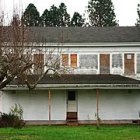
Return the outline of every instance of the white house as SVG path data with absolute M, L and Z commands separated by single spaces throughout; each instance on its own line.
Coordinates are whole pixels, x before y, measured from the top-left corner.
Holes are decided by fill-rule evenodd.
M 48 28 L 38 27 L 31 28 L 32 32 L 37 34 L 33 37 L 34 49 L 38 48 L 43 50 L 46 49 L 58 48 L 62 50 L 62 52 L 59 56 L 60 63 L 60 67 L 67 67 L 70 69 L 70 73 L 64 74 L 57 76 L 47 75 L 40 81 L 35 90 L 29 92 L 27 87 L 17 86 L 14 82 L 5 88 L 0 93 L 0 112 L 9 112 L 10 107 L 16 103 L 20 104 L 23 108 L 24 113 L 23 116 L 28 123 L 34 124 L 65 124 L 71 121 L 78 122 L 79 124 L 90 123 L 95 123 L 98 115 L 102 123 L 138 123 L 140 118 L 140 41 L 140 28 L 138 27 L 71 27 L 67 28 L 59 27 Z M 42 52 L 42 59 L 45 64 L 46 54 Z M 37 57 L 37 53 L 35 50 L 33 56 Z M 41 34 L 37 33 L 41 32 Z

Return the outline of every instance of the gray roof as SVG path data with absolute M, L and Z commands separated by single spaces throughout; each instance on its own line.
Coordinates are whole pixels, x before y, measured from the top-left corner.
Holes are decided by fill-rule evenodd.
M 41 27 L 32 27 L 31 29 L 33 33 L 34 39 L 36 38 L 37 42 L 45 42 L 64 43 L 86 43 L 103 42 L 140 42 L 140 28 L 138 27 L 49 27 L 45 28 Z
M 28 27 L 26 31 L 27 31 L 28 34 L 26 38 L 26 41 L 35 42 L 41 42 L 64 43 L 91 43 L 117 42 L 140 42 L 140 27 Z M 9 32 L 11 31 L 7 31 Z M 8 34 L 9 37 L 9 33 Z M 7 38 L 6 39 L 7 41 Z
M 135 79 L 130 78 L 118 75 L 104 74 L 97 74 L 99 75 L 93 74 L 88 74 L 90 75 L 84 74 L 63 74 L 59 76 L 55 75 L 47 75 L 45 76 L 40 80 L 38 84 L 140 84 L 140 81 Z M 32 82 L 37 80 L 38 79 L 38 75 L 28 75 L 27 79 L 32 83 Z M 15 81 L 11 82 L 11 85 L 17 84 L 21 84 L 21 81 L 16 79 Z M 23 82 L 22 84 L 24 84 Z

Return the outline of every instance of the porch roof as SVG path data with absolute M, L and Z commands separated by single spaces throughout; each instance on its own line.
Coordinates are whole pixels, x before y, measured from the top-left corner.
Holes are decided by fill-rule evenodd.
M 63 74 L 59 76 L 49 75 L 44 76 L 40 82 L 38 83 L 41 84 L 140 84 L 140 81 L 138 80 L 127 77 L 122 76 L 118 75 L 104 74 Z M 35 76 L 29 76 L 30 79 Z
M 42 78 L 39 82 L 36 88 L 37 89 L 67 89 L 74 88 L 72 89 L 89 88 L 113 88 L 111 89 L 120 88 L 128 88 L 128 89 L 132 88 L 136 89 L 140 89 L 140 81 L 138 80 L 127 77 L 122 76 L 118 75 L 104 74 L 95 75 L 91 74 L 92 75 L 82 74 L 62 74 L 64 75 L 57 76 L 51 75 L 47 75 Z M 12 82 L 7 88 L 9 87 L 10 88 L 12 87 L 14 90 L 14 85 L 17 85 L 19 84 L 18 88 L 16 87 L 17 90 L 20 86 L 21 89 L 20 82 L 16 80 L 17 81 Z M 34 80 L 39 76 L 35 75 L 32 75 L 28 76 L 28 79 L 32 81 L 33 80 Z

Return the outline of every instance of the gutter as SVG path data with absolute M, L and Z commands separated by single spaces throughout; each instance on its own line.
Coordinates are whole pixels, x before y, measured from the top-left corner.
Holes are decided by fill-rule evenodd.
M 36 88 L 34 89 L 36 90 L 40 90 L 55 89 L 140 89 L 140 84 L 38 84 Z M 14 85 L 10 85 L 6 87 L 2 90 L 4 91 L 11 90 L 28 90 L 27 86 L 18 85 L 20 86 Z

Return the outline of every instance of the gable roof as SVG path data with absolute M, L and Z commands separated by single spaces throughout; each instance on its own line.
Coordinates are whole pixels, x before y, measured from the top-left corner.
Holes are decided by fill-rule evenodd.
M 33 38 L 37 40 L 37 42 L 44 42 L 63 43 L 87 43 L 104 42 L 140 42 L 140 28 L 138 27 L 45 27 L 47 28 L 40 27 L 32 27 L 31 30 L 35 36 L 35 38 Z
M 134 27 L 27 27 L 26 32 L 28 34 L 26 38 L 26 41 L 29 42 L 33 42 L 58 43 L 89 43 L 114 42 L 140 42 L 140 27 L 136 27 L 132 26 Z M 10 31 L 7 26 L 6 28 L 5 26 L 5 30 L 8 30 L 8 37 L 10 32 Z M 8 40 L 6 37 L 4 38 L 7 40 Z

